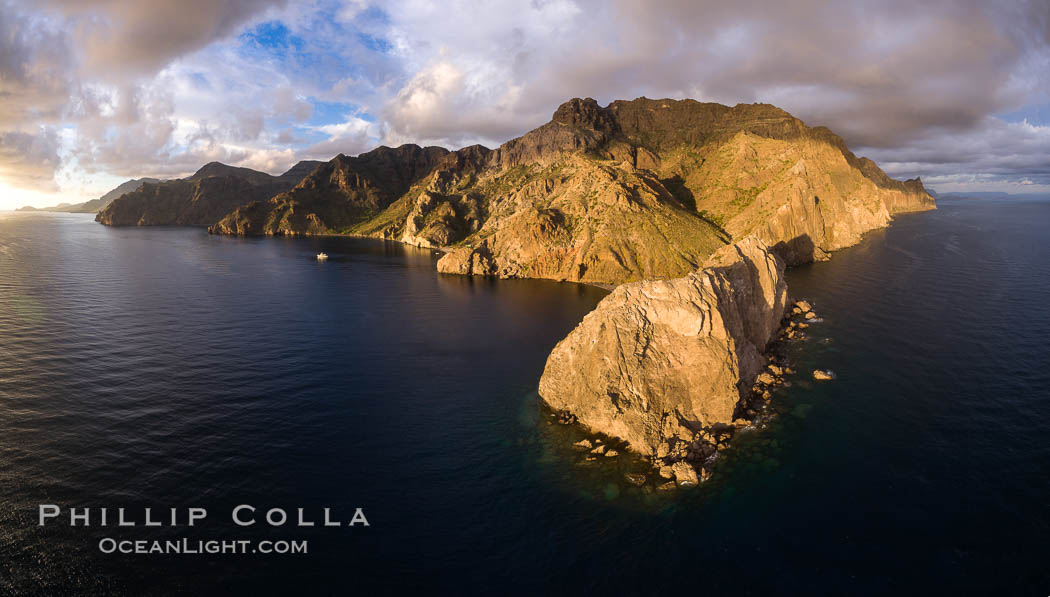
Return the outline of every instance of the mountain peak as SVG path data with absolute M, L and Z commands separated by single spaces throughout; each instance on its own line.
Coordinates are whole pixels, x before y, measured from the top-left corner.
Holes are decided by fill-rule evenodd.
M 615 122 L 612 116 L 593 99 L 594 98 L 574 98 L 560 105 L 553 114 L 552 121 L 557 123 L 580 128 L 589 128 L 599 130 L 612 130 L 615 126 Z
M 194 177 L 201 177 L 211 172 L 217 172 L 235 168 L 217 161 L 213 161 L 207 163 L 198 169 L 194 175 Z
M 309 174 L 324 162 L 311 160 L 302 160 L 280 175 L 280 178 L 295 178 L 297 182 Z
M 214 177 L 233 177 L 247 180 L 255 184 L 259 184 L 273 178 L 269 174 L 248 168 L 231 166 L 217 161 L 206 163 L 187 180 L 196 181 Z

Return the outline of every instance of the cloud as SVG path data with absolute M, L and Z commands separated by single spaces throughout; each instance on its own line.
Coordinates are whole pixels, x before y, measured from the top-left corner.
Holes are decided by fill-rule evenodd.
M 328 160 L 338 154 L 354 155 L 374 148 L 379 135 L 375 123 L 356 116 L 351 116 L 344 122 L 315 127 L 316 131 L 323 134 L 326 138 L 306 148 L 300 152 L 304 159 Z
M 52 189 L 102 177 L 181 176 L 211 159 L 278 172 L 301 160 L 365 151 L 379 142 L 493 146 L 546 122 L 556 107 L 571 96 L 591 96 L 602 102 L 638 97 L 688 97 L 731 104 L 758 101 L 778 104 L 813 125 L 828 125 L 859 153 L 870 155 L 894 174 L 955 183 L 967 179 L 1046 182 L 1047 123 L 1023 119 L 1050 94 L 1050 5 L 1043 0 L 882 0 L 783 0 L 717 0 L 508 0 L 429 2 L 421 0 L 183 0 L 43 0 L 38 5 L 0 0 L 0 185 Z
M 49 21 L 21 13 L 12 2 L 0 3 L 0 131 L 32 130 L 43 124 L 56 124 L 62 119 L 69 97 L 78 90 L 73 67 L 73 52 L 62 29 Z
M 174 59 L 200 49 L 232 33 L 247 21 L 271 8 L 284 6 L 284 0 L 181 0 L 174 2 L 167 0 L 45 0 L 46 9 L 63 17 L 73 28 L 72 37 L 79 50 L 82 64 L 89 73 L 111 75 L 117 72 L 138 75 L 151 75 Z
M 950 184 L 961 184 L 969 181 L 1026 183 L 1038 185 L 1050 185 L 1050 125 L 1036 125 L 1025 121 L 1010 122 L 990 116 L 983 119 L 972 129 L 915 140 L 901 147 L 876 150 L 872 157 L 890 174 L 904 179 L 921 175 L 936 186 Z
M 976 0 L 890 1 L 880 2 L 800 0 L 772 3 L 756 0 L 732 2 L 695 0 L 606 3 L 583 1 L 455 3 L 431 10 L 412 1 L 385 3 L 392 19 L 385 34 L 413 73 L 384 107 L 388 141 L 428 141 L 453 146 L 475 141 L 493 145 L 545 122 L 556 105 L 572 96 L 593 96 L 603 103 L 645 95 L 651 97 L 690 97 L 729 104 L 758 101 L 778 104 L 813 125 L 824 124 L 841 134 L 857 152 L 871 155 L 897 177 L 921 176 L 937 184 L 1026 180 L 1045 185 L 1048 157 L 1046 128 L 994 116 L 1047 101 L 1050 84 L 1050 4 L 1040 0 L 989 3 Z
M 498 93 L 491 93 L 479 86 L 479 82 L 486 79 L 484 72 L 479 70 L 466 72 L 449 61 L 437 61 L 416 74 L 387 105 L 383 114 L 392 126 L 385 140 L 393 145 L 403 142 L 430 142 L 454 146 L 461 146 L 478 142 L 494 143 L 494 139 L 506 139 L 522 133 L 521 115 L 514 112 L 519 100 L 520 87 L 508 85 Z M 476 101 L 479 95 L 484 98 L 483 102 Z
M 417 71 L 389 101 L 384 112 L 392 140 L 423 139 L 455 145 L 469 138 L 495 143 L 545 122 L 556 105 L 571 96 L 593 96 L 603 103 L 645 95 L 651 97 L 690 97 L 729 104 L 760 101 L 777 104 L 814 125 L 825 124 L 843 136 L 853 148 L 887 157 L 897 148 L 921 147 L 969 159 L 952 151 L 957 136 L 989 131 L 988 116 L 1013 109 L 1047 96 L 1049 4 L 1037 1 L 987 3 L 978 0 L 888 1 L 882 2 L 794 0 L 785 2 L 692 0 L 537 2 L 452 3 L 446 10 L 426 10 L 410 0 L 385 5 L 393 16 L 388 34 L 405 61 L 419 64 Z M 1038 146 L 1005 140 L 997 149 L 1006 163 L 1019 151 L 1026 156 L 1017 163 L 1038 162 Z M 988 162 L 972 159 L 955 163 L 957 169 L 984 167 Z M 924 174 L 942 171 L 922 168 Z
M 574 95 L 590 95 L 581 89 L 563 87 L 549 96 L 540 76 L 545 68 L 559 68 L 552 62 L 563 62 L 582 44 L 575 36 L 584 30 L 579 21 L 584 9 L 568 0 L 527 3 L 499 1 L 480 3 L 454 2 L 443 6 L 410 1 L 384 5 L 391 14 L 391 25 L 381 34 L 392 42 L 392 51 L 403 60 L 411 74 L 386 104 L 382 113 L 389 125 L 390 142 L 413 140 L 454 146 L 477 142 L 495 145 L 547 121 L 556 106 Z
M 37 133 L 13 132 L 0 132 L 0 179 L 11 181 L 18 187 L 33 188 L 51 192 L 58 189 L 53 179 L 59 165 L 58 150 L 58 136 L 53 129 L 43 129 Z

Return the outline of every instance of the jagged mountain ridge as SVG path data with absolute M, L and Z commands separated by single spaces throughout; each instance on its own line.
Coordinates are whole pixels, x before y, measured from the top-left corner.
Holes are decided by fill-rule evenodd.
M 440 147 L 382 147 L 355 157 L 340 155 L 311 169 L 301 164 L 281 177 L 212 163 L 187 179 L 145 186 L 117 201 L 97 217 L 102 223 L 204 225 L 221 234 L 344 234 L 376 237 L 449 251 L 438 265 L 443 272 L 511 277 L 535 277 L 610 284 L 645 278 L 677 277 L 695 269 L 720 246 L 752 234 L 771 245 L 789 264 L 824 258 L 831 251 L 855 243 L 865 231 L 886 225 L 894 212 L 933 208 L 933 201 L 918 180 L 901 182 L 890 179 L 872 161 L 854 156 L 837 136 L 822 127 L 811 128 L 778 107 L 762 104 L 729 106 L 685 100 L 638 99 L 601 106 L 592 99 L 573 99 L 559 106 L 551 121 L 492 150 L 477 145 L 450 152 Z
M 397 148 L 380 147 L 355 157 L 340 154 L 327 163 L 323 163 L 291 189 L 263 201 L 255 201 L 229 213 L 209 229 L 213 232 L 246 235 L 269 234 L 328 234 L 349 233 L 353 225 L 378 214 L 409 189 L 412 184 L 433 170 L 439 161 L 450 152 L 437 146 L 424 148 L 414 145 L 404 145 Z
M 154 225 L 208 226 L 231 211 L 250 202 L 270 197 L 290 188 L 323 162 L 302 161 L 281 175 L 275 176 L 247 168 L 239 168 L 216 162 L 208 163 L 188 178 L 146 183 L 114 200 L 96 214 L 96 221 L 115 226 Z
M 775 248 L 789 264 L 825 258 L 830 251 L 856 243 L 864 232 L 887 225 L 893 213 L 935 206 L 919 180 L 900 182 L 889 178 L 872 161 L 854 156 L 841 139 L 824 127 L 811 128 L 778 107 L 762 104 L 726 106 L 689 100 L 652 100 L 643 98 L 600 106 L 592 99 L 573 99 L 561 105 L 548 123 L 492 150 L 476 145 L 446 154 L 436 148 L 381 148 L 357 158 L 338 157 L 329 164 L 333 171 L 354 171 L 345 184 L 320 169 L 285 196 L 235 211 L 210 229 L 219 234 L 355 234 L 450 250 L 437 266 L 443 272 L 511 277 L 537 277 L 597 283 L 618 283 L 635 279 L 680 276 L 697 268 L 706 257 L 732 240 L 754 235 Z M 414 176 L 396 178 L 400 185 L 376 186 L 387 177 L 369 170 L 373 154 L 406 159 Z M 420 152 L 429 152 L 438 160 L 419 161 Z

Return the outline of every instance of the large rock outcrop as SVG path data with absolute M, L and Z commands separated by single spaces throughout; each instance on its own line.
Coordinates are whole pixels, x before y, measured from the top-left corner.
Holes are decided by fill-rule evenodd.
M 611 293 L 551 352 L 540 382 L 539 394 L 553 409 L 570 412 L 588 429 L 626 440 L 632 449 L 644 455 L 664 457 L 721 424 L 732 423 L 735 408 L 766 364 L 762 353 L 775 334 L 785 310 L 787 298 L 783 261 L 761 240 L 751 237 L 716 251 L 703 269 L 681 278 L 623 284 Z

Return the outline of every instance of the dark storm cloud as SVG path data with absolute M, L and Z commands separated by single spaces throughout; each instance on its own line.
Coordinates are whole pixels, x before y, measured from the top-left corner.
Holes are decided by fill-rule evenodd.
M 404 137 L 457 142 L 469 137 L 493 142 L 507 138 L 510 128 L 519 133 L 547 119 L 554 106 L 572 96 L 593 96 L 603 102 L 640 96 L 692 97 L 725 103 L 773 102 L 812 124 L 825 124 L 843 136 L 852 147 L 882 154 L 884 149 L 940 147 L 951 154 L 953 139 L 969 131 L 989 131 L 1008 123 L 989 123 L 988 117 L 1047 97 L 1047 49 L 1050 6 L 1045 0 L 993 2 L 980 0 L 870 1 L 659 0 L 640 2 L 621 0 L 615 3 L 581 2 L 562 28 L 537 24 L 557 1 L 517 9 L 518 22 L 505 23 L 498 14 L 473 11 L 469 28 L 491 32 L 487 38 L 464 30 L 453 15 L 438 24 L 428 18 L 428 25 L 447 32 L 440 36 L 422 26 L 409 30 L 406 37 L 437 38 L 443 53 L 403 87 L 386 108 L 392 131 Z M 1031 151 L 1033 144 L 995 145 L 1004 156 Z M 932 161 L 917 170 L 928 175 L 943 171 Z M 483 72 L 493 83 L 471 79 L 471 72 Z M 959 163 L 959 168 L 981 167 L 984 162 Z M 1018 165 L 1039 160 L 1031 154 Z
M 52 188 L 55 171 L 66 166 L 123 176 L 185 173 L 211 158 L 278 171 L 303 158 L 368 149 L 379 138 L 388 143 L 497 144 L 547 121 L 558 104 L 574 96 L 593 96 L 601 102 L 638 97 L 688 97 L 730 104 L 761 101 L 781 106 L 813 125 L 828 125 L 853 148 L 878 160 L 891 174 L 936 180 L 1047 181 L 1050 122 L 1023 123 L 997 116 L 1047 102 L 1050 92 L 1050 3 L 1045 0 L 868 0 L 691 0 L 558 0 L 421 3 L 414 0 L 387 0 L 371 5 L 365 0 L 44 0 L 38 5 L 0 0 L 0 183 Z M 315 102 L 355 107 L 342 122 L 314 113 Z M 255 27 L 264 22 L 283 36 L 275 46 Z
M 284 0 L 46 0 L 47 8 L 73 21 L 73 37 L 81 51 L 84 66 L 93 72 L 112 73 L 151 74 L 166 65 L 174 58 L 202 48 L 216 40 L 231 34 L 248 20 L 272 7 L 285 5 Z
M 1007 180 L 1025 184 L 1050 185 L 1050 127 L 1034 125 L 1022 122 L 1007 123 L 988 117 L 970 129 L 915 140 L 902 147 L 875 149 L 870 154 L 888 173 L 899 178 L 909 178 L 920 175 L 934 184 L 976 181 L 988 183 Z

